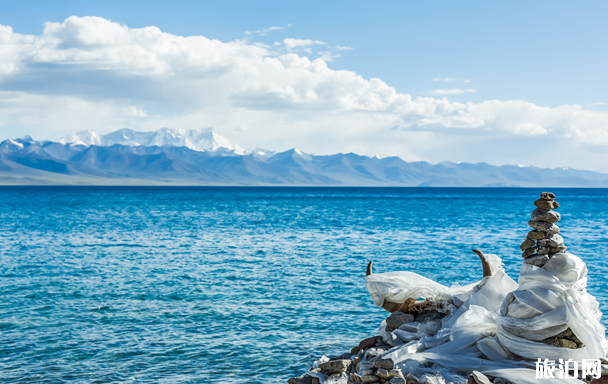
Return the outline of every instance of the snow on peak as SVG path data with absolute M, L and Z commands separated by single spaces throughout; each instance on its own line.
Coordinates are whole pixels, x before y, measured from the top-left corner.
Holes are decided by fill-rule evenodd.
M 64 137 L 59 141 L 63 143 L 93 145 L 110 146 L 116 144 L 132 146 L 167 146 L 186 147 L 198 151 L 214 151 L 222 149 L 230 150 L 237 154 L 245 153 L 241 147 L 222 136 L 217 134 L 210 128 L 206 128 L 198 130 L 185 130 L 174 128 L 163 128 L 156 131 L 144 132 L 136 131 L 126 128 L 124 128 L 101 136 L 92 130 L 81 131 L 75 134 Z
M 92 130 L 88 129 L 86 130 L 80 131 L 74 134 L 62 137 L 59 142 L 63 144 L 74 144 L 97 145 L 101 145 L 101 138 L 99 134 Z

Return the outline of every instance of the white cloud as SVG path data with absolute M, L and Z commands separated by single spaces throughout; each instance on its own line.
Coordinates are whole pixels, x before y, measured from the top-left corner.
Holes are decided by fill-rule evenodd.
M 128 107 L 123 109 L 123 116 L 134 117 L 148 117 L 148 114 L 143 110 L 139 109 L 134 106 L 130 106 Z
M 433 95 L 450 95 L 454 94 L 471 93 L 476 92 L 476 90 L 472 89 L 437 89 L 439 90 L 434 90 L 429 92 Z
M 346 46 L 335 46 L 335 48 L 342 51 L 347 50 L 354 50 L 354 48 Z
M 321 57 L 321 59 L 327 62 L 329 62 L 333 61 L 333 59 L 338 57 L 341 55 L 335 54 L 334 54 L 330 51 L 322 51 L 317 54 Z
M 543 107 L 521 100 L 458 103 L 432 97 L 411 98 L 377 78 L 367 79 L 352 71 L 331 69 L 323 57 L 312 60 L 297 53 L 278 54 L 266 47 L 239 40 L 224 42 L 200 36 L 178 36 L 163 32 L 156 27 L 132 28 L 98 17 L 71 17 L 60 23 L 46 23 L 41 35 L 16 34 L 10 27 L 0 26 L 0 116 L 3 123 L 0 133 L 2 137 L 21 137 L 28 134 L 40 139 L 54 139 L 87 128 L 105 132 L 127 126 L 135 129 L 148 130 L 168 126 L 189 129 L 212 126 L 242 146 L 280 150 L 297 146 L 306 152 L 320 153 L 353 152 L 364 154 L 399 155 L 407 160 L 487 162 L 601 169 L 608 172 L 608 112 L 587 109 L 578 105 Z M 292 50 L 327 45 L 319 40 L 285 39 L 284 44 Z M 541 135 L 547 149 L 543 149 L 527 135 Z M 560 148 L 559 156 L 555 156 L 551 148 Z M 145 105 L 147 111 L 136 109 L 135 105 Z M 458 93 L 449 89 L 440 94 Z
M 292 48 L 308 46 L 313 45 L 323 45 L 328 44 L 325 42 L 316 40 L 304 39 L 286 38 L 282 41 L 287 47 Z
M 249 35 L 258 34 L 264 36 L 269 32 L 278 30 L 282 30 L 286 28 L 285 27 L 275 26 L 267 28 L 257 31 L 246 31 L 245 34 L 251 36 Z M 290 24 L 286 27 L 288 28 L 292 26 L 292 24 Z
M 433 81 L 450 82 L 452 82 L 458 80 L 457 78 L 443 77 L 436 77 L 431 80 Z

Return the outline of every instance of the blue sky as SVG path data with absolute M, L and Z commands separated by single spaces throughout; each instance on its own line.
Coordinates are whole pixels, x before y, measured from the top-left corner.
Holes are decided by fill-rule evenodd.
M 79 129 L 94 129 L 104 133 L 124 126 L 148 130 L 168 126 L 189 129 L 211 126 L 242 146 L 279 150 L 297 147 L 313 153 L 355 152 L 371 155 L 397 155 L 409 160 L 515 163 L 608 170 L 608 156 L 608 71 L 608 3 L 604 1 L 416 2 L 309 1 L 300 3 L 280 1 L 198 1 L 60 2 L 25 1 L 4 3 L 0 15 L 0 24 L 12 28 L 1 53 L 9 57 L 0 76 L 0 132 L 4 138 L 30 134 L 39 139 L 55 139 Z M 189 43 L 168 59 L 165 51 L 154 65 L 148 60 L 159 55 L 157 39 L 179 45 L 180 37 L 199 36 L 222 43 L 218 47 Z M 123 39 L 118 27 L 113 32 L 85 15 L 126 28 L 131 37 Z M 137 29 L 155 26 L 167 36 L 151 34 L 138 41 Z M 311 62 L 320 57 L 328 69 L 300 62 L 294 64 L 293 57 Z M 107 36 L 99 41 L 81 40 L 84 32 Z M 556 147 L 563 148 L 560 157 L 548 159 L 547 152 Z M 262 58 L 279 58 L 280 71 L 274 71 L 272 62 Z M 44 30 L 46 22 L 56 23 L 57 28 Z M 118 54 L 117 46 L 130 45 Z M 209 62 L 214 57 L 222 62 Z

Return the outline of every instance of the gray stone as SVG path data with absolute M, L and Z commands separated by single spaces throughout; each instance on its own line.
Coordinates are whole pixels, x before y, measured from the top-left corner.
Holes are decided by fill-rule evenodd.
M 390 384 L 406 384 L 406 382 L 405 378 L 395 377 L 390 379 Z
M 379 359 L 381 360 L 376 360 L 373 365 L 376 368 L 383 368 L 388 370 L 392 370 L 394 367 L 394 363 L 392 359 Z
M 341 359 L 337 360 L 333 360 L 320 364 L 319 367 L 322 373 L 328 375 L 339 373 L 346 372 L 352 363 L 351 359 Z
M 415 316 L 415 322 L 422 323 L 443 319 L 446 315 L 438 311 L 434 310 L 429 312 L 428 312 Z
M 545 255 L 549 253 L 550 249 L 550 247 L 538 247 L 537 254 L 540 255 Z
M 405 332 L 417 333 L 419 329 L 420 325 L 420 323 L 418 322 L 415 322 L 411 323 L 404 324 L 398 328 L 400 329 L 398 330 L 407 331 Z
M 355 373 L 351 373 L 350 375 L 350 379 L 352 382 L 359 383 L 363 381 L 361 381 L 362 377 L 361 376 Z
M 540 198 L 544 200 L 553 201 L 555 198 L 555 194 L 554 194 L 550 192 L 543 192 L 540 194 Z
M 549 238 L 547 242 L 547 246 L 552 247 L 556 247 L 564 244 L 564 240 L 562 236 L 558 234 L 554 234 Z
M 520 246 L 521 251 L 525 251 L 525 250 L 530 248 L 535 245 L 535 241 L 530 239 L 526 239 Z
M 386 332 L 383 337 L 383 341 L 392 347 L 398 346 L 403 344 L 403 342 L 398 336 L 391 332 Z
M 288 379 L 288 384 L 314 384 L 312 380 L 317 378 L 315 377 L 304 374 L 303 376 L 297 377 L 293 377 Z
M 389 372 L 392 378 L 401 378 L 405 379 L 405 378 L 401 370 L 399 369 L 393 369 Z
M 412 314 L 408 314 L 400 312 L 394 312 L 392 315 L 387 318 L 386 319 L 387 326 L 393 329 L 398 329 L 401 325 L 413 322 L 414 321 L 414 317 Z
M 554 211 L 537 208 L 531 213 L 531 219 L 537 221 L 543 221 L 551 223 L 556 223 L 560 220 L 561 216 L 559 213 Z
M 488 377 L 480 372 L 478 371 L 473 371 L 470 376 L 469 380 L 469 384 L 471 381 L 471 377 L 473 380 L 473 384 L 492 384 Z
M 361 382 L 365 383 L 369 383 L 378 382 L 380 378 L 374 375 L 366 375 L 361 377 Z
M 535 254 L 536 250 L 537 252 L 538 247 L 536 246 L 529 248 L 525 250 L 522 254 L 523 259 L 524 258 L 527 258 L 534 254 Z
M 547 344 L 557 347 L 572 349 L 576 349 L 578 348 L 577 344 L 573 341 L 567 339 L 559 338 L 553 338 L 549 339 L 543 340 L 540 342 Z
M 531 230 L 527 235 L 527 239 L 535 240 L 539 240 L 547 238 L 548 233 L 536 230 Z
M 551 258 L 547 255 L 536 255 L 526 258 L 524 261 L 524 263 L 540 267 L 541 267 Z
M 551 209 L 555 209 L 559 208 L 559 203 L 556 201 L 551 201 L 540 199 L 536 201 L 535 200 L 534 204 L 536 207 L 547 210 Z
M 529 226 L 538 230 L 545 232 L 549 234 L 557 234 L 559 231 L 559 227 L 556 225 L 552 223 L 541 221 L 530 220 L 528 223 Z
M 550 251 L 549 253 L 553 254 L 564 251 L 568 248 L 565 245 L 561 244 L 561 245 L 554 247 L 550 247 Z
M 375 374 L 380 378 L 383 379 L 389 379 L 391 376 L 388 370 L 387 370 L 383 368 L 379 368 Z

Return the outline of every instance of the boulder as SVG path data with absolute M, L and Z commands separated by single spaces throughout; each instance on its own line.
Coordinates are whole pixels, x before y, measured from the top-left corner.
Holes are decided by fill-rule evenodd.
M 537 208 L 531 213 L 531 219 L 535 221 L 543 221 L 551 223 L 556 223 L 560 220 L 561 216 L 559 213 L 554 211 Z
M 363 375 L 365 376 L 361 376 L 361 382 L 366 383 L 372 383 L 377 382 L 379 381 L 379 377 L 374 375 Z
M 559 227 L 556 225 L 552 223 L 541 221 L 530 220 L 528 223 L 529 226 L 535 229 L 545 232 L 549 234 L 557 234 L 559 231 Z
M 446 315 L 438 311 L 435 310 L 421 314 L 415 316 L 415 322 L 422 323 L 443 319 Z
M 547 210 L 560 208 L 559 207 L 559 203 L 556 201 L 551 201 L 540 199 L 536 201 L 535 200 L 534 204 L 536 207 Z
M 379 359 L 381 360 L 376 360 L 373 365 L 376 368 L 383 368 L 387 370 L 392 370 L 394 367 L 394 363 L 392 359 Z
M 405 378 L 397 377 L 393 377 L 395 378 L 391 378 L 389 383 L 392 384 L 407 384 Z
M 383 379 L 389 379 L 391 376 L 389 371 L 383 368 L 379 368 L 375 374 L 380 378 Z

